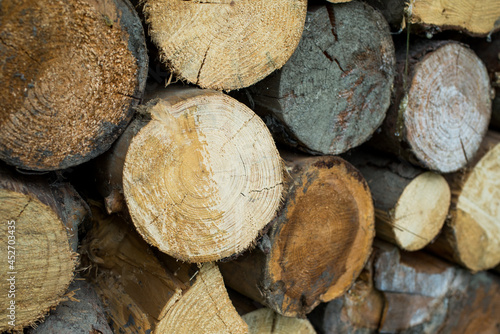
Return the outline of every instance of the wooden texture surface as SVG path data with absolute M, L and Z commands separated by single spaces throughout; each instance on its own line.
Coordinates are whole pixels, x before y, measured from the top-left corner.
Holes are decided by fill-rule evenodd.
M 216 266 L 209 262 L 199 267 L 167 257 L 160 259 L 155 256 L 152 250 L 136 231 L 122 219 L 116 215 L 110 216 L 105 215 L 102 210 L 94 206 L 93 215 L 95 226 L 88 235 L 82 246 L 84 257 L 90 261 L 85 264 L 90 268 L 89 277 L 95 285 L 97 291 L 102 298 L 114 331 L 124 333 L 246 333 L 247 327 L 232 305 L 225 289 L 222 278 Z
M 282 69 L 248 89 L 249 103 L 258 114 L 262 116 L 278 141 L 317 154 L 339 154 L 366 141 L 382 122 L 390 102 L 390 94 L 393 81 L 395 59 L 394 48 L 387 24 L 381 15 L 371 7 L 360 2 L 343 3 L 309 7 L 304 33 L 296 51 Z
M 80 197 L 69 184 L 43 178 L 31 177 L 22 177 L 2 167 L 0 174 L 0 217 L 3 223 L 0 238 L 1 243 L 4 247 L 5 260 L 1 262 L 0 286 L 5 292 L 0 300 L 0 330 L 17 329 L 33 324 L 44 316 L 48 311 L 62 300 L 68 286 L 73 278 L 73 273 L 77 260 L 76 252 L 78 224 L 83 220 L 87 213 Z M 11 312 L 8 308 L 14 302 L 15 321 L 9 325 Z
M 368 188 L 358 171 L 342 159 L 334 157 L 307 157 L 282 153 L 290 177 L 285 203 L 269 231 L 260 242 L 257 248 L 233 261 L 219 264 L 227 284 L 234 289 L 266 305 L 282 315 L 289 316 L 302 316 L 308 313 L 321 301 L 327 301 L 337 297 L 347 290 L 361 270 L 369 254 L 374 232 L 374 216 L 372 203 Z
M 275 70 L 281 68 L 294 51 L 300 39 L 304 25 L 307 2 L 303 0 L 279 0 L 271 2 L 264 0 L 251 1 L 241 0 L 182 1 L 170 0 L 146 0 L 144 4 L 144 12 L 149 28 L 149 34 L 160 51 L 160 57 L 177 77 L 205 88 L 221 90 L 231 90 L 246 87 L 262 79 Z
M 249 334 L 288 334 L 292 333 L 297 334 L 316 334 L 316 332 L 307 319 L 291 318 L 282 316 L 267 308 L 261 308 L 261 309 L 248 313 L 242 317 L 249 327 Z
M 491 102 L 489 78 L 485 67 L 478 57 L 467 47 L 455 42 L 435 41 L 411 45 L 408 61 L 408 71 L 406 71 L 406 50 L 401 50 L 398 54 L 398 75 L 396 80 L 394 101 L 388 112 L 380 133 L 374 139 L 373 143 L 376 147 L 385 149 L 425 168 L 445 173 L 454 172 L 464 167 L 474 157 L 487 130 L 491 114 Z
M 110 0 L 102 1 L 82 0 L 66 1 L 52 0 L 43 2 L 28 0 L 24 1 L 3 1 L 0 6 L 0 90 L 6 94 L 0 103 L 0 158 L 10 164 L 24 169 L 37 170 L 56 170 L 78 165 L 102 153 L 109 148 L 128 123 L 145 87 L 148 62 L 142 26 L 132 6 L 125 0 Z
M 423 248 L 433 240 L 439 233 L 448 215 L 451 197 L 450 188 L 444 177 L 438 174 L 415 167 L 410 164 L 379 152 L 370 152 L 366 149 L 346 154 L 346 159 L 354 165 L 359 170 L 369 185 L 374 203 L 376 220 L 376 231 L 378 237 L 395 244 L 408 251 L 415 251 Z

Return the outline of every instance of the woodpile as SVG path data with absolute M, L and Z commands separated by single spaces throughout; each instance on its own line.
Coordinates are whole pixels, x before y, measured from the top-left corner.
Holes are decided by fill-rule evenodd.
M 4 250 L 0 263 L 0 331 L 7 333 L 215 333 L 496 333 L 500 326 L 500 144 L 498 100 L 500 83 L 500 6 L 497 1 L 311 0 L 147 0 L 130 3 L 126 0 L 47 0 L 0 0 L 0 89 L 5 94 L 0 103 L 0 243 Z

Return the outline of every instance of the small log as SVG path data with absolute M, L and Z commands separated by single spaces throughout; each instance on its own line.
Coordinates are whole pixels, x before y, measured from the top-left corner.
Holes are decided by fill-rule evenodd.
M 288 193 L 283 208 L 275 219 L 269 231 L 262 239 L 257 248 L 233 261 L 220 264 L 220 269 L 228 286 L 286 316 L 304 316 L 322 301 L 329 301 L 343 294 L 351 285 L 361 270 L 369 255 L 374 234 L 374 219 L 373 206 L 368 187 L 359 172 L 344 160 L 336 157 L 308 157 L 281 152 L 291 178 L 287 184 Z
M 293 318 L 285 317 L 276 313 L 272 310 L 267 308 L 261 308 L 261 309 L 248 313 L 241 318 L 247 323 L 249 330 L 249 334 L 287 334 L 291 333 L 302 334 L 316 334 L 316 332 L 309 321 L 306 319 Z
M 463 31 L 474 36 L 487 36 L 500 29 L 499 16 L 500 18 L 500 3 L 496 0 L 443 0 L 439 1 L 427 0 L 411 0 L 408 11 L 410 24 L 416 24 L 428 29 L 437 30 L 453 29 Z
M 428 248 L 434 253 L 447 259 L 458 263 L 473 271 L 478 271 L 493 268 L 500 263 L 500 174 L 500 134 L 490 131 L 484 139 L 478 154 L 469 169 L 450 175 L 449 180 L 452 196 L 449 222 L 445 224 L 441 236 Z
M 389 28 L 382 15 L 369 6 L 360 2 L 352 2 L 344 4 L 328 4 L 321 6 L 311 7 L 308 11 L 304 33 L 296 51 L 282 69 L 248 89 L 249 103 L 258 114 L 262 116 L 278 141 L 311 153 L 320 154 L 340 154 L 366 141 L 382 123 L 390 103 L 391 89 L 393 83 L 395 59 L 393 42 L 389 32 Z
M 5 258 L 0 265 L 0 289 L 5 292 L 0 301 L 0 331 L 19 330 L 26 326 L 34 324 L 61 301 L 72 279 L 77 259 L 76 251 L 78 226 L 87 214 L 87 209 L 79 195 L 69 184 L 40 177 L 16 175 L 2 166 L 0 170 L 0 218 L 3 223 L 0 235 L 0 244 L 5 248 Z
M 143 7 L 151 38 L 160 51 L 160 58 L 178 78 L 195 84 L 201 87 L 219 90 L 232 90 L 249 86 L 262 79 L 277 69 L 281 68 L 293 53 L 299 42 L 303 30 L 307 4 L 307 0 L 276 0 L 271 7 L 266 0 L 249 1 L 231 0 L 193 0 L 181 1 L 159 0 L 146 0 Z
M 483 138 L 486 133 L 491 113 L 490 85 L 486 68 L 479 58 L 467 47 L 459 43 L 448 41 L 438 41 L 412 45 L 407 61 L 406 49 L 398 54 L 398 74 L 395 84 L 395 96 L 379 135 L 375 136 L 372 142 L 375 147 L 386 150 L 398 155 L 414 164 L 444 173 L 454 172 L 464 167 L 475 155 Z
M 154 255 L 152 250 L 136 231 L 118 216 L 106 216 L 99 208 L 93 207 L 93 218 L 96 225 L 88 235 L 82 246 L 83 253 L 87 258 L 92 269 L 89 275 L 104 303 L 113 331 L 121 333 L 246 333 L 247 327 L 232 305 L 225 289 L 222 278 L 216 266 L 208 262 L 198 267 L 190 264 L 179 262 L 172 258 L 167 261 L 161 261 Z
M 61 334 L 111 334 L 113 333 L 108 325 L 102 304 L 92 286 L 88 283 L 81 279 L 75 279 L 68 288 L 67 300 L 59 304 L 41 324 L 37 325 L 35 329 L 28 329 L 27 334 L 52 334 L 56 333 Z
M 444 177 L 438 174 L 415 167 L 406 162 L 400 162 L 386 155 L 370 153 L 366 150 L 359 150 L 349 155 L 345 158 L 356 167 L 364 177 L 369 185 L 374 203 L 376 222 L 376 232 L 378 237 L 395 244 L 404 250 L 411 251 L 422 249 L 438 235 L 447 217 L 450 205 L 451 194 L 449 186 Z
M 273 217 L 280 203 L 282 187 L 282 166 L 277 149 L 265 124 L 247 107 L 226 95 L 213 91 L 188 88 L 184 89 L 166 89 L 141 108 L 142 116 L 133 121 L 127 130 L 104 160 L 108 160 L 101 167 L 101 178 L 107 189 L 103 190 L 109 212 L 124 208 L 123 193 L 131 217 L 140 234 L 151 244 L 168 254 L 184 261 L 197 262 L 217 260 L 240 253 L 250 246 Z
M 0 103 L 0 158 L 11 165 L 30 170 L 57 170 L 77 165 L 89 160 L 106 151 L 125 128 L 145 88 L 148 62 L 142 25 L 133 8 L 127 0 L 107 0 L 98 2 L 90 0 L 46 1 L 23 0 L 14 3 L 3 1 L 0 6 L 0 90 L 6 94 Z

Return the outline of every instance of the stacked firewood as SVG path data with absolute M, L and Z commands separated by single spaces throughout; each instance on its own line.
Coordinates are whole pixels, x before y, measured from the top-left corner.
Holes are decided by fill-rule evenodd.
M 0 3 L 0 90 L 5 93 L 0 105 L 0 204 L 2 258 L 0 262 L 0 331 L 32 333 L 492 333 L 500 328 L 500 237 L 500 66 L 500 4 L 494 0 L 433 1 L 429 0 L 326 1 L 288 0 L 143 0 L 133 4 L 125 0 L 48 0 L 5 0 Z

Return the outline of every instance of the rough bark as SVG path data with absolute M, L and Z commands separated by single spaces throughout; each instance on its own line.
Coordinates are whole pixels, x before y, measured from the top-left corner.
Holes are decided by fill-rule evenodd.
M 3 166 L 0 170 L 0 218 L 3 223 L 0 235 L 0 243 L 4 249 L 2 253 L 4 256 L 0 266 L 0 288 L 4 292 L 0 301 L 0 331 L 14 329 L 18 330 L 25 326 L 33 324 L 61 301 L 72 279 L 77 257 L 76 252 L 78 225 L 87 215 L 86 207 L 77 193 L 69 184 L 40 177 L 24 177 L 13 173 Z M 10 316 L 15 314 L 14 320 Z
M 88 283 L 81 279 L 76 279 L 71 284 L 66 295 L 68 300 L 60 303 L 41 324 L 37 325 L 35 329 L 28 329 L 27 334 L 52 334 L 56 333 L 61 334 L 111 334 L 113 333 L 108 325 L 102 304 L 92 286 Z
M 291 333 L 302 334 L 316 334 L 316 332 L 308 320 L 304 319 L 285 317 L 276 313 L 272 310 L 267 308 L 261 308 L 261 309 L 248 313 L 241 318 L 247 323 L 249 330 L 249 334 L 287 334 Z
M 222 278 L 216 266 L 210 263 L 197 266 L 177 261 L 172 258 L 160 261 L 149 246 L 134 229 L 116 215 L 106 216 L 98 207 L 93 208 L 93 218 L 96 225 L 88 235 L 82 246 L 83 253 L 89 261 L 90 269 L 89 277 L 95 285 L 97 292 L 103 300 L 113 331 L 122 333 L 246 333 L 247 327 L 232 305 L 225 289 Z
M 477 155 L 468 169 L 448 176 L 452 195 L 450 217 L 437 241 L 430 245 L 430 250 L 437 254 L 462 265 L 474 271 L 489 269 L 494 267 L 500 263 L 500 182 L 500 174 L 500 134 L 490 131 L 485 138 Z
M 282 187 L 282 166 L 277 149 L 265 124 L 250 110 L 242 104 L 224 94 L 213 91 L 188 88 L 184 89 L 168 89 L 159 93 L 146 105 L 140 108 L 142 116 L 134 120 L 110 152 L 101 166 L 101 171 L 108 212 L 124 208 L 123 197 L 126 201 L 129 213 L 140 234 L 151 244 L 172 256 L 185 261 L 198 262 L 217 260 L 240 253 L 250 246 L 274 216 L 280 202 Z
M 486 68 L 479 58 L 466 46 L 452 41 L 435 41 L 413 44 L 407 57 L 405 49 L 398 53 L 398 74 L 395 84 L 394 100 L 381 127 L 381 133 L 374 137 L 373 145 L 398 155 L 414 164 L 444 173 L 453 172 L 463 168 L 475 155 L 483 138 L 486 133 L 491 113 L 490 85 Z
M 308 157 L 282 153 L 290 178 L 287 184 L 287 195 L 282 209 L 273 222 L 269 231 L 261 240 L 257 248 L 233 261 L 219 264 L 227 285 L 239 292 L 256 300 L 285 316 L 304 316 L 322 301 L 329 301 L 344 293 L 351 285 L 361 270 L 369 255 L 374 234 L 374 219 L 373 206 L 368 187 L 359 172 L 342 159 L 334 157 Z
M 404 250 L 411 251 L 422 249 L 438 235 L 447 217 L 449 211 L 451 195 L 449 186 L 444 177 L 438 174 L 415 167 L 406 162 L 397 160 L 389 156 L 380 153 L 376 154 L 372 153 L 367 150 L 358 150 L 346 156 L 346 159 L 356 167 L 364 177 L 369 185 L 374 203 L 376 220 L 376 232 L 378 237 L 395 244 Z
M 352 2 L 343 4 L 328 4 L 321 6 L 311 7 L 308 12 L 303 36 L 295 52 L 283 68 L 247 90 L 248 102 L 258 114 L 262 116 L 273 133 L 276 140 L 312 153 L 325 154 L 339 154 L 366 141 L 382 122 L 390 102 L 391 89 L 393 81 L 395 60 L 394 49 L 388 26 L 383 17 L 371 7 L 360 2 Z
M 366 284 L 375 288 L 368 289 L 370 294 L 358 294 L 356 289 L 336 300 L 331 302 L 321 309 L 315 310 L 312 320 L 320 333 L 390 333 L 419 334 L 470 333 L 496 333 L 500 325 L 500 301 L 495 296 L 500 292 L 500 280 L 495 275 L 484 273 L 473 275 L 468 271 L 451 265 L 423 252 L 406 253 L 389 244 L 375 242 L 374 257 L 371 263 L 373 275 L 370 283 L 370 275 Z
M 56 170 L 78 165 L 93 158 L 107 150 L 129 122 L 145 86 L 148 63 L 142 26 L 132 6 L 125 0 L 109 0 L 98 2 L 90 0 L 77 0 L 67 1 L 53 0 L 42 2 L 31 0 L 17 1 L 3 1 L 0 6 L 0 90 L 6 94 L 0 104 L 0 158 L 9 164 L 28 170 Z
M 275 70 L 281 68 L 296 48 L 303 30 L 307 4 L 306 0 L 283 0 L 273 1 L 271 5 L 265 0 L 251 1 L 229 0 L 174 1 L 168 0 L 146 0 L 144 4 L 144 11 L 152 40 L 159 47 L 161 59 L 177 77 L 205 88 L 221 90 L 231 90 L 246 87 L 262 79 Z

